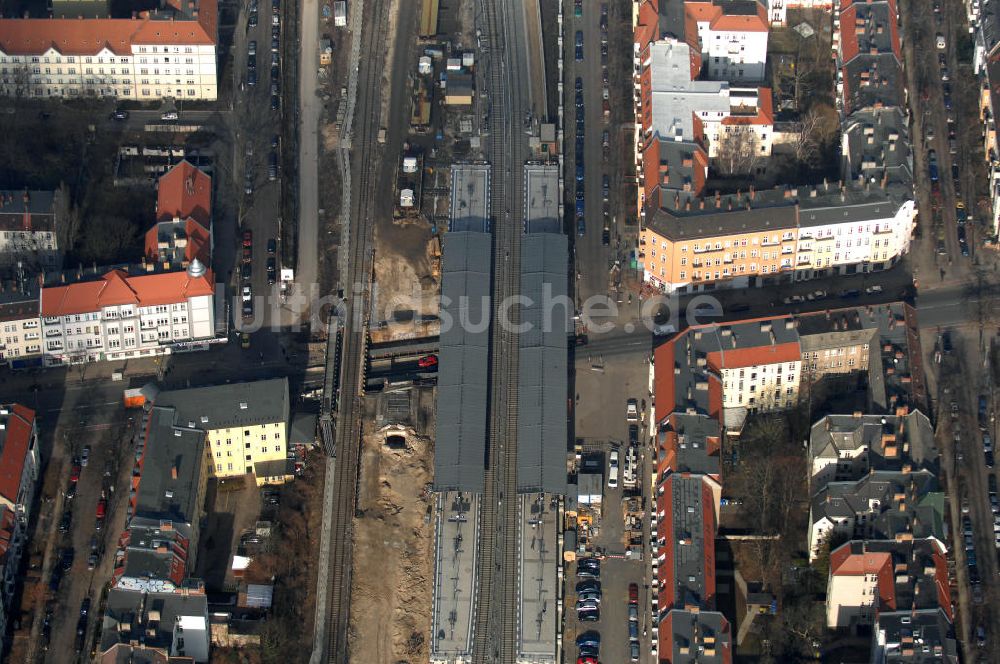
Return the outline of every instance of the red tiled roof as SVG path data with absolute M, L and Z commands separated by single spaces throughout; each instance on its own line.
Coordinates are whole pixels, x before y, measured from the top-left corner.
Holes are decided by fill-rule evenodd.
M 729 368 L 737 368 L 798 361 L 801 357 L 799 344 L 794 342 L 787 343 L 709 352 L 707 359 L 710 364 L 718 369 Z
M 729 115 L 722 120 L 722 125 L 773 125 L 773 110 L 771 88 L 759 88 L 757 102 L 757 114 L 753 116 L 737 116 Z
M 211 177 L 184 159 L 159 179 L 157 201 L 157 220 L 162 221 L 177 218 L 184 219 L 191 217 L 207 229 L 211 216 Z
M 187 239 L 187 243 L 184 254 L 184 261 L 191 262 L 195 257 L 206 265 L 210 264 L 210 235 L 208 230 L 192 218 L 188 218 L 185 223 L 184 230 Z M 148 260 L 155 262 L 160 260 L 158 245 L 159 241 L 160 223 L 168 222 L 159 222 L 146 232 L 145 239 L 145 254 Z
M 852 553 L 849 541 L 830 554 L 830 576 L 854 576 L 877 575 L 877 587 L 881 605 L 890 609 L 895 609 L 896 604 L 892 557 L 889 552 L 872 552 L 868 551 L 858 554 Z
M 210 269 L 203 276 L 192 278 L 184 271 L 130 276 L 120 270 L 112 270 L 96 281 L 75 283 L 63 286 L 42 288 L 42 317 L 52 317 L 99 311 L 102 307 L 129 304 L 144 306 L 178 303 L 192 297 L 210 295 L 214 293 L 214 278 Z
M 14 404 L 11 408 L 3 435 L 3 447 L 0 453 L 0 496 L 12 504 L 16 503 L 23 471 L 25 458 L 30 443 L 35 413 L 31 409 L 19 404 Z
M 723 6 L 708 2 L 687 2 L 684 6 L 686 20 L 698 23 L 708 23 L 711 30 L 716 31 L 745 32 L 769 32 L 769 27 L 764 7 L 758 1 L 755 14 L 727 14 Z
M 0 19 L 0 50 L 7 54 L 22 55 L 41 54 L 52 48 L 64 55 L 94 55 L 106 48 L 117 55 L 132 55 L 131 44 L 170 45 L 176 44 L 211 45 L 217 44 L 217 31 L 218 15 L 217 0 L 199 0 L 196 20 L 175 20 L 153 19 L 148 16 L 132 19 Z

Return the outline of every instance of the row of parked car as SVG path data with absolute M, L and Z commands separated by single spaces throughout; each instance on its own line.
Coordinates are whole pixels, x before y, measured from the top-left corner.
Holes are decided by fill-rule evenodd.
M 271 39 L 271 110 L 278 110 L 280 103 L 280 68 L 279 64 L 280 38 L 280 0 L 272 0 Z M 255 86 L 257 82 L 256 66 L 257 42 L 253 40 L 248 44 L 248 61 L 246 82 L 248 86 Z M 248 17 L 247 31 L 257 27 L 259 19 L 258 0 L 251 0 Z

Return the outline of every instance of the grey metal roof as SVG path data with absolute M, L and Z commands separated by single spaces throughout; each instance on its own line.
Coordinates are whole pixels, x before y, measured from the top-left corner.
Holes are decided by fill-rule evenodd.
M 912 183 L 912 160 L 907 119 L 900 107 L 881 107 L 858 111 L 845 121 L 842 131 L 842 142 L 844 149 L 843 180 L 856 180 L 860 175 L 874 183 L 880 182 L 885 175 L 892 181 Z
M 519 336 L 519 384 L 517 432 L 518 491 L 566 494 L 567 415 L 565 402 L 568 396 L 567 347 L 573 303 L 568 297 L 568 242 L 565 235 L 552 233 L 530 233 L 522 236 L 520 294 L 526 298 L 521 307 L 520 323 L 525 329 Z
M 554 164 L 525 164 L 524 169 L 524 198 L 525 232 L 529 233 L 536 232 L 557 233 L 561 231 L 561 224 L 559 216 L 559 204 L 560 200 L 559 185 L 559 173 L 558 166 Z
M 431 642 L 432 659 L 460 656 L 470 657 L 472 650 L 476 594 L 479 497 L 471 493 L 447 492 L 437 496 L 435 528 L 435 560 Z
M 247 607 L 264 608 L 268 608 L 272 605 L 274 585 L 248 584 L 246 587 L 246 600 L 245 604 Z
M 160 392 L 155 401 L 156 406 L 171 407 L 177 411 L 177 425 L 206 430 L 213 430 L 279 422 L 289 423 L 289 398 L 287 377 L 273 379 Z
M 199 503 L 201 498 L 200 484 L 206 439 L 204 430 L 184 428 L 175 425 L 175 409 L 168 407 L 155 405 L 150 413 L 149 432 L 146 440 L 142 471 L 137 492 L 135 512 L 136 516 L 187 524 L 196 523 L 200 517 L 202 507 Z
M 874 470 L 901 470 L 905 465 L 915 469 L 926 469 L 936 473 L 939 466 L 938 451 L 934 443 L 933 427 L 926 416 L 917 409 L 904 416 L 888 415 L 828 415 L 813 425 L 810 436 L 809 451 L 814 470 L 825 459 L 825 465 L 821 471 L 812 475 L 811 492 L 819 491 L 829 481 L 856 480 Z
M 55 204 L 57 197 L 56 191 L 21 190 L 0 190 L 0 230 L 7 231 L 20 231 L 26 228 L 25 215 L 29 215 L 30 223 L 27 227 L 35 231 L 54 231 L 56 226 L 55 211 Z
M 492 272 L 492 238 L 488 233 L 451 231 L 445 235 L 443 247 L 441 326 L 439 359 L 435 459 L 435 489 L 440 490 L 455 490 L 479 492 L 483 491 L 487 434 L 487 388 L 488 378 L 490 301 Z
M 207 596 L 201 593 L 184 594 L 176 593 L 146 593 L 112 588 L 108 595 L 100 640 L 100 649 L 104 651 L 118 643 L 128 643 L 133 640 L 140 641 L 148 648 L 164 649 L 170 652 L 174 643 L 175 623 L 183 617 L 201 618 L 204 622 L 204 630 L 186 635 L 188 639 L 203 639 L 202 649 L 207 652 L 209 623 Z M 159 612 L 159 617 L 155 620 L 150 616 L 151 612 Z
M 675 584 L 670 597 L 673 606 L 693 606 L 709 608 L 714 602 L 714 597 L 708 595 L 706 583 L 706 538 L 714 538 L 713 524 L 705 523 L 704 480 L 702 476 L 691 476 L 673 475 L 668 489 L 671 493 L 670 507 L 672 514 L 671 523 L 674 529 L 666 535 L 672 539 L 673 557 L 666 562 L 673 565 L 673 577 Z
M 521 573 L 518 577 L 520 583 L 519 596 L 518 662 L 556 662 L 557 649 L 558 585 L 558 562 L 561 554 L 558 543 L 559 523 L 559 510 L 554 497 L 541 494 L 521 495 L 519 565 Z
M 912 611 L 908 609 L 895 612 L 881 612 L 876 620 L 873 632 L 873 661 L 879 661 L 888 664 L 956 664 L 960 661 L 957 642 L 953 627 L 942 608 Z
M 484 233 L 489 231 L 490 205 L 490 187 L 491 165 L 485 164 L 457 164 L 452 167 L 450 218 L 449 231 L 468 231 Z
M 666 639 L 661 639 L 662 649 L 659 653 L 660 660 L 678 664 L 727 664 L 732 661 L 732 637 L 730 625 L 722 613 L 711 611 L 697 611 L 671 610 L 663 620 L 667 622 L 666 629 L 659 630 L 661 634 L 666 633 Z

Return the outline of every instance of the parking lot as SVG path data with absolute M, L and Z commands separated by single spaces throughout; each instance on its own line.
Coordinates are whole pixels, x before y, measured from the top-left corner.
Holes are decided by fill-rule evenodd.
M 631 659 L 630 642 L 635 634 L 641 662 L 655 661 L 650 651 L 649 538 L 648 519 L 640 518 L 642 535 L 636 543 L 643 559 L 627 559 L 628 541 L 625 519 L 626 495 L 633 494 L 631 505 L 644 515 L 648 510 L 648 484 L 650 452 L 649 337 L 643 334 L 642 343 L 619 349 L 612 355 L 589 353 L 587 346 L 577 348 L 575 385 L 577 391 L 575 429 L 578 446 L 585 456 L 603 458 L 603 480 L 600 515 L 587 557 L 594 555 L 600 558 L 600 602 L 599 621 L 580 621 L 576 608 L 579 596 L 577 589 L 579 565 L 568 565 L 566 593 L 566 629 L 564 641 L 576 657 L 575 638 L 587 631 L 597 631 L 601 636 L 600 661 L 627 662 Z M 626 477 L 626 458 L 631 439 L 635 439 L 636 467 L 633 478 Z M 634 627 L 630 629 L 629 610 L 629 585 L 635 583 L 637 592 Z M 611 458 L 617 450 L 617 478 L 609 485 Z M 629 314 L 624 312 L 620 325 L 628 323 Z M 634 399 L 635 414 L 630 412 L 629 399 Z M 577 491 L 579 486 L 571 486 L 571 491 Z M 625 488 L 634 482 L 635 488 Z

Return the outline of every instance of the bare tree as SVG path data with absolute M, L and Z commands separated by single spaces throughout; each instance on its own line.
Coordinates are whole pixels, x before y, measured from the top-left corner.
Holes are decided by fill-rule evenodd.
M 752 128 L 748 128 L 738 125 L 729 125 L 725 128 L 732 130 L 721 134 L 717 151 L 714 161 L 716 170 L 723 175 L 739 175 L 752 173 L 766 155 L 762 153 L 760 142 L 756 133 Z
M 81 215 L 78 207 L 73 204 L 70 188 L 65 182 L 61 182 L 57 192 L 55 216 L 56 220 L 56 227 L 57 245 L 60 251 L 64 253 L 71 251 L 76 243 L 81 222 Z

